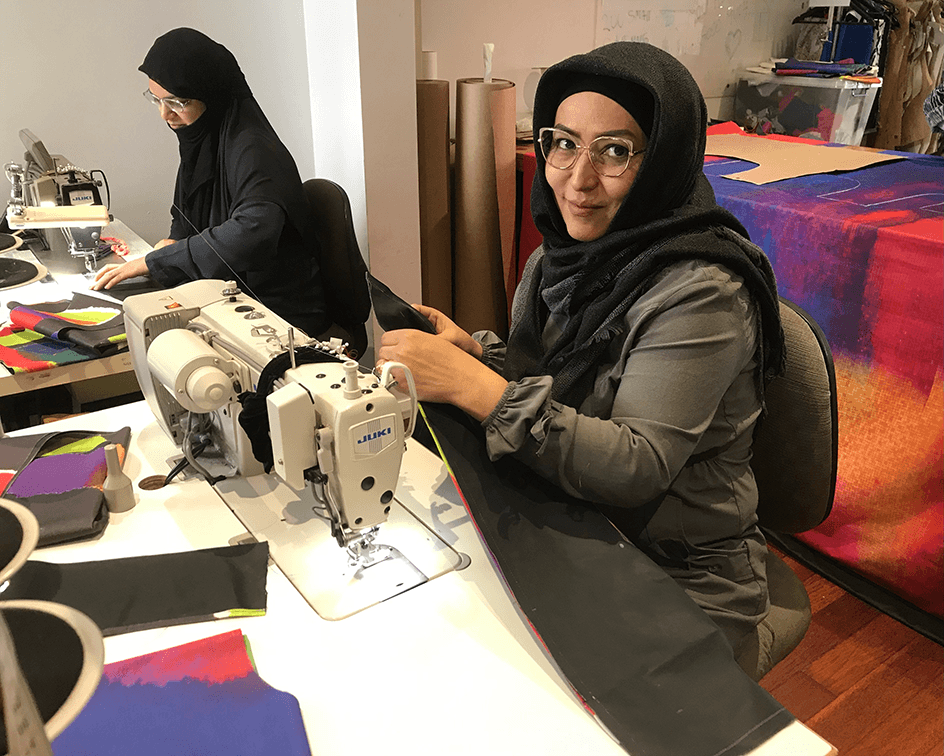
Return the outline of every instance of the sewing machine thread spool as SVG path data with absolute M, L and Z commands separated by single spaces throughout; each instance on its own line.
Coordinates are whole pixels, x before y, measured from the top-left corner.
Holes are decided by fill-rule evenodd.
M 357 362 L 348 359 L 343 365 L 345 374 L 344 383 L 344 397 L 347 399 L 353 399 L 361 396 L 361 391 L 359 383 L 358 368 Z
M 123 472 L 115 443 L 104 446 L 107 470 L 107 474 L 102 488 L 106 504 L 110 512 L 118 513 L 127 511 L 135 507 L 135 501 L 131 479 Z

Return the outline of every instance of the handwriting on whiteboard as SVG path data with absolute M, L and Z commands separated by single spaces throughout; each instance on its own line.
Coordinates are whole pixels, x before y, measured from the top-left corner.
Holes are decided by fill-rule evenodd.
M 702 16 L 705 12 L 706 0 L 612 0 L 602 0 L 599 10 L 598 23 L 598 44 L 620 41 L 633 41 L 650 43 L 674 55 L 696 55 L 700 53 L 702 34 Z

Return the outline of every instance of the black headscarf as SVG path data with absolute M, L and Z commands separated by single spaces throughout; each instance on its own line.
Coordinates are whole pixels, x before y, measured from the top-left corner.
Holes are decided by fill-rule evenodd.
M 295 162 L 258 105 L 233 54 L 223 46 L 195 29 L 177 28 L 157 38 L 139 69 L 173 95 L 183 99 L 199 99 L 207 108 L 193 124 L 174 130 L 180 146 L 180 162 L 174 195 L 172 239 L 190 238 L 226 223 L 237 204 L 255 201 L 278 205 L 287 217 L 280 238 L 261 254 L 227 261 L 209 244 L 196 245 L 205 252 L 207 247 L 228 269 L 223 275 L 236 275 L 250 293 L 287 320 L 312 335 L 320 334 L 328 325 L 317 259 L 318 241 L 312 213 Z M 216 271 L 220 266 L 195 260 L 197 267 Z M 161 252 L 174 250 L 174 245 L 152 253 L 158 266 Z M 168 277 L 178 276 L 176 269 Z
M 765 254 L 749 241 L 745 228 L 732 214 L 718 206 L 702 169 L 706 137 L 707 113 L 702 93 L 686 68 L 668 53 L 645 43 L 617 42 L 565 60 L 548 69 L 540 79 L 535 97 L 533 123 L 537 167 L 530 202 L 535 223 L 543 238 L 543 254 L 516 300 L 504 374 L 511 381 L 527 375 L 554 375 L 553 398 L 578 406 L 589 390 L 590 369 L 622 330 L 622 318 L 660 270 L 676 261 L 695 259 L 722 264 L 743 278 L 760 308 L 761 334 L 758 355 L 761 397 L 764 379 L 783 371 L 783 340 L 774 274 Z M 559 104 L 582 86 L 600 91 L 583 83 L 595 76 L 627 82 L 627 95 L 614 99 L 634 114 L 652 112 L 647 148 L 634 182 L 605 235 L 598 239 L 581 243 L 570 236 L 545 175 L 545 162 L 537 140 L 540 128 L 554 125 Z M 549 304 L 567 315 L 567 325 L 556 343 L 545 352 L 541 336 Z M 638 103 L 641 91 L 649 94 L 651 102 Z
M 218 175 L 217 157 L 222 126 L 227 112 L 236 101 L 253 95 L 235 58 L 229 50 L 197 30 L 179 27 L 166 33 L 154 42 L 139 69 L 176 98 L 201 100 L 206 106 L 205 112 L 191 125 L 173 129 L 179 143 L 180 162 L 175 202 L 185 217 L 201 231 L 208 226 L 212 196 L 208 186 Z
M 208 107 L 217 106 L 225 107 L 231 100 L 251 96 L 251 91 L 235 58 L 227 48 L 198 31 L 190 28 L 179 28 L 170 31 L 156 39 L 139 69 L 177 98 L 202 100 Z
M 139 69 L 173 95 L 183 99 L 196 99 L 205 103 L 207 109 L 193 124 L 173 130 L 179 141 L 181 161 L 175 194 L 175 202 L 193 233 L 221 223 L 228 216 L 230 199 L 224 185 L 227 151 L 241 136 L 251 131 L 260 139 L 269 142 L 278 153 L 266 168 L 268 175 L 259 179 L 258 186 L 266 185 L 262 197 L 278 203 L 302 236 L 310 224 L 308 205 L 302 194 L 296 166 L 256 101 L 234 56 L 227 48 L 194 29 L 178 28 L 165 33 L 155 41 Z

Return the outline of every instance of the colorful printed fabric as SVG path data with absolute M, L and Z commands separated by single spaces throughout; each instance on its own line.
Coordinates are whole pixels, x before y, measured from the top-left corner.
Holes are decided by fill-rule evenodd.
M 254 669 L 246 640 L 239 629 L 220 635 L 105 666 L 101 685 L 73 723 L 52 743 L 56 756 L 109 755 L 163 756 L 167 754 L 200 754 L 204 756 L 260 755 L 310 756 L 311 752 L 297 699 L 266 684 Z
M 30 330 L 4 326 L 0 330 L 0 362 L 13 373 L 42 371 L 62 365 L 94 359 L 100 355 L 85 351 L 68 343 L 49 338 Z
M 839 412 L 839 465 L 836 497 L 832 513 L 821 526 L 798 539 L 935 617 L 944 617 L 944 503 L 942 499 L 944 359 L 944 158 L 896 152 L 905 159 L 847 173 L 806 176 L 757 187 L 722 176 L 749 168 L 751 163 L 727 158 L 706 159 L 705 170 L 721 205 L 735 213 L 772 260 L 781 294 L 807 310 L 822 328 L 832 348 L 836 365 Z
M 800 60 L 790 58 L 785 61 L 780 61 L 775 64 L 775 72 L 780 75 L 804 75 L 826 77 L 834 77 L 844 75 L 860 73 L 868 69 L 867 65 L 860 64 L 850 59 L 834 62 L 819 62 Z
M 75 431 L 0 438 L 0 495 L 10 498 L 29 508 L 40 524 L 40 547 L 94 535 L 101 532 L 107 524 L 108 514 L 101 489 L 107 473 L 104 448 L 109 443 L 117 444 L 119 459 L 123 461 L 130 438 L 130 427 L 113 432 Z
M 30 305 L 10 302 L 10 325 L 0 329 L 0 359 L 12 372 L 30 372 L 109 355 L 127 347 L 122 305 L 76 292 L 71 300 Z
M 118 445 L 119 460 L 123 460 L 130 435 L 130 428 L 126 427 L 119 431 L 111 433 L 78 431 L 21 436 L 0 439 L 0 495 L 22 498 L 37 495 L 66 493 L 82 487 L 102 488 L 107 471 L 104 448 L 109 442 Z

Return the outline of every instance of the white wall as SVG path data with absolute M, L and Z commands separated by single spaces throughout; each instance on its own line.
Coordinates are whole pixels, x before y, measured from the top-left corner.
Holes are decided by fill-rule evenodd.
M 309 93 L 311 140 L 319 177 L 328 178 L 344 187 L 351 202 L 358 242 L 362 251 L 367 249 L 368 238 L 365 207 L 366 203 L 361 84 L 356 4 L 343 0 L 304 0 L 304 22 L 309 70 Z
M 415 13 L 413 0 L 303 0 L 310 78 L 312 138 L 318 175 L 333 180 L 345 187 L 351 202 L 360 249 L 369 260 L 371 271 L 408 301 L 421 301 L 415 83 Z
M 527 110 L 523 96 L 526 81 L 538 78 L 533 67 L 546 67 L 566 57 L 593 49 L 597 0 L 438 0 L 417 0 L 421 7 L 422 49 L 437 52 L 438 78 L 450 81 L 454 103 L 456 79 L 483 76 L 483 43 L 495 43 L 492 77 L 507 79 L 516 83 L 517 110 L 521 115 Z
M 460 78 L 482 76 L 482 43 L 495 43 L 492 76 L 516 82 L 518 117 L 528 114 L 527 94 L 532 96 L 538 75 L 534 68 L 548 66 L 568 56 L 589 51 L 598 45 L 597 31 L 602 0 L 416 0 L 421 6 L 422 49 L 437 51 L 439 78 L 454 82 Z M 719 70 L 729 71 L 730 84 L 736 83 L 735 69 L 745 61 L 753 63 L 782 52 L 791 34 L 790 21 L 802 11 L 801 0 L 725 0 L 716 4 L 706 0 L 625 0 L 620 4 L 647 9 L 666 9 L 666 15 L 654 10 L 650 22 L 654 29 L 663 24 L 673 8 L 705 8 L 698 20 L 705 32 L 700 55 L 677 55 L 689 68 L 705 94 L 711 117 L 729 118 L 732 114 L 733 88 L 722 92 L 717 85 Z M 750 19 L 749 28 L 742 28 L 744 19 Z M 727 59 L 729 53 L 733 54 L 734 63 Z
M 358 0 L 358 19 L 366 175 L 367 211 L 372 272 L 408 302 L 422 302 L 420 258 L 418 164 L 416 108 L 415 27 L 414 0 Z
M 173 27 L 186 26 L 197 28 L 228 47 L 237 58 L 260 105 L 295 158 L 303 178 L 314 175 L 306 50 L 301 0 L 284 0 L 265 4 L 248 0 L 164 0 L 160 3 L 137 0 L 30 0 L 26 2 L 0 0 L 0 27 L 5 30 L 0 52 L 0 91 L 4 105 L 0 112 L 0 163 L 21 162 L 23 150 L 17 132 L 26 127 L 35 133 L 53 153 L 61 153 L 81 168 L 104 170 L 112 193 L 112 212 L 151 243 L 165 236 L 169 228 L 169 211 L 177 165 L 177 141 L 140 93 L 147 87 L 146 76 L 137 69 L 155 38 Z
M 438 52 L 439 77 L 451 80 L 482 75 L 482 43 L 494 42 L 493 76 L 516 82 L 519 115 L 527 114 L 526 97 L 538 79 L 534 69 L 595 46 L 599 0 L 270 0 L 166 0 L 159 4 L 143 0 L 0 0 L 0 26 L 5 32 L 0 51 L 0 163 L 20 160 L 23 150 L 16 132 L 28 127 L 54 151 L 82 167 L 103 169 L 109 179 L 113 212 L 151 243 L 166 235 L 177 159 L 176 141 L 141 95 L 147 81 L 137 68 L 155 37 L 176 26 L 194 26 L 226 45 L 235 54 L 261 106 L 295 158 L 303 178 L 320 174 L 335 179 L 349 191 L 362 250 L 376 273 L 407 298 L 420 299 L 415 126 L 415 56 L 419 47 Z M 768 47 L 773 53 L 780 45 L 784 21 L 799 12 L 800 0 L 771 0 Z M 687 62 L 698 81 L 702 67 L 697 58 Z M 723 116 L 723 106 L 709 101 L 709 113 Z M 753 0 L 726 0 L 742 7 Z M 703 65 L 718 66 L 717 54 Z

